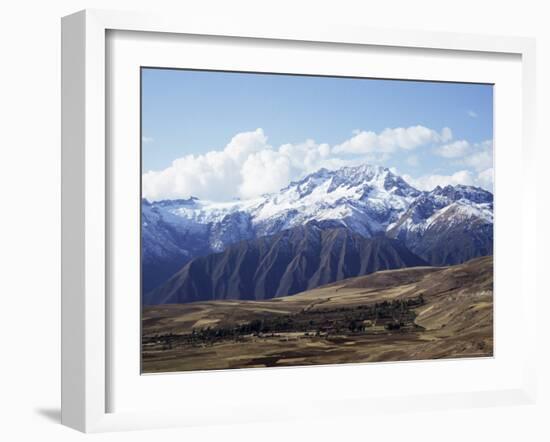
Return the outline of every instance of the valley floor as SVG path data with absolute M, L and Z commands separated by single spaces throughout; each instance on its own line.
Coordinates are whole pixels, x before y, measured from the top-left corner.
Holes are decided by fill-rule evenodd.
M 492 257 L 484 257 L 451 267 L 420 267 L 378 272 L 367 276 L 347 279 L 292 296 L 263 301 L 217 301 L 143 307 L 142 373 L 153 373 L 198 370 L 309 365 L 493 356 L 493 272 Z

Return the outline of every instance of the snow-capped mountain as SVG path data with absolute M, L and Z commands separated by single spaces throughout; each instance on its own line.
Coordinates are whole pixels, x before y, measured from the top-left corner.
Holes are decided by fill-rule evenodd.
M 297 182 L 293 182 L 276 194 L 266 196 L 250 212 L 258 235 L 267 235 L 276 233 L 282 230 L 303 225 L 312 220 L 346 227 L 366 237 L 370 237 L 385 230 L 388 224 L 397 221 L 399 215 L 405 211 L 414 199 L 420 195 L 419 191 L 410 186 L 401 178 L 384 168 L 377 166 L 362 165 L 357 167 L 345 167 L 335 171 L 322 169 Z
M 435 235 L 438 226 L 467 225 L 492 225 L 492 194 L 481 189 L 465 186 L 437 188 L 430 192 L 420 192 L 388 169 L 378 166 L 363 165 L 355 167 L 346 167 L 332 171 L 322 169 L 290 184 L 277 193 L 265 195 L 251 200 L 220 203 L 196 199 L 161 201 L 150 203 L 144 200 L 142 206 L 143 290 L 147 291 L 157 286 L 193 258 L 225 250 L 230 244 L 274 234 L 312 222 L 323 227 L 343 227 L 366 238 L 382 234 L 401 240 L 418 255 L 430 262 L 430 252 L 425 250 L 420 253 L 411 248 L 412 243 L 418 250 L 422 237 Z
M 424 193 L 412 203 L 408 209 L 397 222 L 388 226 L 386 234 L 390 237 L 401 240 L 409 249 L 433 265 L 458 264 L 475 257 L 493 254 L 493 195 L 489 192 L 482 189 L 468 186 L 458 185 L 456 186 L 437 187 L 432 191 Z

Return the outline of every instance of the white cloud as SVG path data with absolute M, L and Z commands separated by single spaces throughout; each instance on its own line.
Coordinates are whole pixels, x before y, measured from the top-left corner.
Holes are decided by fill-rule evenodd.
M 467 113 L 469 117 L 473 118 L 477 118 L 478 116 L 478 115 L 475 111 L 471 110 L 470 109 Z
M 420 190 L 431 190 L 438 186 L 455 185 L 459 184 L 470 185 L 474 185 L 474 178 L 471 172 L 467 170 L 462 170 L 450 175 L 440 175 L 436 174 L 432 175 L 426 175 L 415 178 L 406 174 L 402 176 L 408 183 Z
M 450 128 L 446 127 L 445 126 L 442 130 L 441 135 L 441 142 L 445 142 L 444 143 L 451 141 L 453 137 L 453 134 Z
M 493 144 L 492 140 L 488 140 L 481 143 L 474 144 L 471 148 L 468 155 L 461 161 L 461 164 L 472 168 L 479 172 L 487 169 L 493 166 Z
M 278 191 L 290 181 L 324 167 L 332 169 L 348 165 L 374 160 L 374 158 L 342 159 L 332 155 L 331 148 L 328 144 L 319 144 L 312 140 L 296 144 L 285 144 L 276 149 L 268 144 L 267 138 L 261 128 L 254 131 L 240 133 L 233 137 L 223 150 L 213 151 L 199 155 L 188 155 L 175 160 L 170 167 L 160 171 L 151 171 L 144 173 L 142 178 L 143 196 L 150 200 L 185 198 L 190 196 L 219 201 L 228 200 L 235 197 L 250 198 L 266 193 Z
M 494 178 L 494 170 L 492 167 L 480 172 L 479 173 L 477 179 L 478 185 L 492 192 L 493 192 Z
M 434 149 L 434 152 L 441 157 L 456 160 L 454 164 L 467 167 L 473 169 L 478 172 L 480 172 L 493 166 L 493 144 L 492 140 L 487 140 L 480 143 L 472 144 L 465 140 L 458 140 L 451 143 L 440 146 Z
M 258 152 L 272 149 L 267 143 L 267 138 L 261 128 L 255 131 L 240 133 L 233 137 L 227 146 L 222 151 L 213 151 L 200 155 L 188 155 L 173 161 L 169 167 L 161 171 L 151 171 L 144 173 L 142 178 L 143 196 L 150 200 L 178 198 L 185 198 L 193 195 L 204 199 L 223 200 L 228 200 L 238 195 L 238 190 L 243 181 L 241 174 L 241 170 L 248 157 Z
M 389 153 L 394 152 L 399 149 L 407 150 L 411 150 L 423 145 L 427 145 L 432 143 L 449 141 L 452 137 L 452 131 L 448 128 L 444 128 L 441 133 L 431 129 L 419 125 L 406 128 L 388 128 L 377 134 L 372 131 L 354 131 L 354 136 L 348 140 L 338 145 L 334 146 L 334 153 L 359 154 L 380 153 Z
M 142 143 L 145 144 L 149 144 L 154 142 L 154 138 L 153 137 L 145 136 L 146 135 L 142 136 Z
M 238 190 L 239 195 L 243 198 L 252 198 L 261 194 L 272 192 L 283 188 L 291 179 L 291 166 L 289 157 L 272 150 L 263 150 L 248 157 L 242 166 L 241 171 L 242 180 Z
M 460 184 L 481 187 L 492 192 L 493 192 L 493 169 L 490 168 L 476 174 L 468 170 L 461 170 L 449 175 L 441 175 L 437 174 L 420 176 L 416 178 L 406 174 L 401 176 L 410 184 L 420 190 L 424 190 L 429 191 L 438 186 L 444 187 L 448 185 L 456 185 Z
M 449 144 L 442 145 L 435 149 L 436 154 L 445 158 L 455 158 L 464 156 L 470 149 L 470 145 L 468 141 L 464 140 L 458 140 Z
M 251 154 L 267 149 L 272 149 L 267 143 L 267 137 L 261 128 L 254 130 L 256 131 L 239 133 L 232 138 L 230 142 L 223 151 L 226 155 L 236 163 L 240 163 L 247 158 Z
M 417 156 L 411 153 L 414 148 L 434 142 L 448 142 L 453 133 L 448 128 L 439 132 L 420 126 L 408 128 L 387 129 L 379 133 L 360 131 L 336 147 L 310 139 L 296 144 L 287 143 L 276 148 L 270 145 L 262 128 L 236 134 L 224 148 L 197 155 L 187 155 L 175 160 L 165 170 L 145 172 L 142 177 L 143 197 L 153 200 L 195 197 L 217 201 L 226 201 L 235 197 L 252 198 L 265 193 L 276 192 L 293 180 L 298 179 L 321 168 L 334 169 L 349 165 L 357 165 L 362 163 L 385 164 L 391 156 L 400 153 L 409 153 L 404 161 L 411 166 L 420 165 Z M 472 156 L 465 156 L 459 161 L 471 163 L 471 171 L 465 170 L 449 176 L 439 175 L 410 179 L 412 184 L 424 189 L 447 184 L 474 184 L 480 181 L 473 171 L 482 172 L 489 168 L 486 159 L 473 155 L 488 151 L 486 146 L 472 150 Z M 490 178 L 488 172 L 482 177 L 486 187 Z
M 331 149 L 329 145 L 325 143 L 321 144 L 317 144 L 314 140 L 309 139 L 302 143 L 296 144 L 287 143 L 281 146 L 278 150 L 278 152 L 288 158 L 293 168 L 300 169 L 310 170 L 316 167 L 321 162 L 331 157 Z

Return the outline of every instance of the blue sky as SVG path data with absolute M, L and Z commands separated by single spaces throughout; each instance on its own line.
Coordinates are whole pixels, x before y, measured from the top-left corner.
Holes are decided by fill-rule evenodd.
M 159 69 L 142 69 L 142 153 L 144 174 L 149 173 L 148 186 L 153 186 L 154 176 L 163 180 L 157 193 L 169 195 L 167 177 L 171 170 L 172 180 L 177 180 L 173 161 L 193 155 L 196 159 L 210 152 L 223 152 L 234 136 L 245 133 L 255 133 L 258 139 L 246 141 L 244 149 L 251 155 L 260 156 L 260 151 L 268 149 L 277 152 L 283 144 L 300 145 L 309 139 L 312 149 L 326 144 L 330 153 L 321 161 L 311 161 L 309 167 L 346 162 L 371 162 L 394 168 L 401 174 L 423 187 L 447 180 L 454 184 L 463 177 L 466 183 L 492 188 L 492 149 L 493 127 L 493 88 L 489 85 L 282 75 L 213 72 Z M 183 164 L 181 171 L 214 166 L 206 157 L 197 163 Z M 310 171 L 289 165 L 288 177 L 292 178 Z M 244 165 L 246 155 L 233 165 L 238 168 Z M 215 188 L 205 192 L 205 197 L 215 197 Z M 207 170 L 204 176 L 216 175 L 216 171 Z M 404 136 L 396 129 L 410 129 Z M 185 185 L 175 193 L 187 193 Z M 374 140 L 373 134 L 385 136 Z M 349 140 L 348 148 L 342 147 Z

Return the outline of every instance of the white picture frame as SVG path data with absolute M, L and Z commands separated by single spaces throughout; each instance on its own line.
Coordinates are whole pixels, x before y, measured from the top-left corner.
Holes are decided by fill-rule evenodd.
M 535 338 L 535 323 L 527 324 L 523 333 L 525 351 L 517 356 L 522 372 L 508 384 L 486 389 L 480 388 L 451 393 L 437 390 L 423 394 L 388 391 L 386 395 L 377 396 L 376 403 L 360 392 L 352 398 L 332 392 L 324 399 L 310 400 L 310 407 L 292 406 L 261 409 L 233 399 L 231 407 L 215 415 L 205 415 L 199 406 L 194 414 L 182 407 L 167 406 L 153 409 L 113 410 L 108 401 L 113 387 L 111 374 L 113 359 L 109 336 L 114 319 L 108 297 L 109 283 L 109 245 L 116 230 L 110 229 L 113 199 L 110 190 L 107 120 L 109 116 L 107 95 L 109 91 L 106 71 L 109 54 L 107 40 L 107 32 L 153 32 L 165 36 L 216 36 L 220 38 L 239 38 L 295 44 L 336 44 L 340 47 L 374 46 L 381 50 L 400 47 L 403 51 L 418 49 L 474 54 L 482 59 L 485 54 L 502 54 L 518 57 L 521 67 L 520 148 L 517 153 L 521 159 L 523 176 L 528 176 L 534 168 L 535 148 L 535 43 L 533 39 L 408 31 L 396 31 L 316 25 L 298 28 L 291 25 L 241 22 L 213 23 L 190 17 L 169 17 L 108 11 L 86 10 L 63 18 L 62 25 L 62 359 L 62 424 L 87 432 L 209 424 L 215 422 L 243 422 L 328 415 L 338 408 L 340 414 L 358 415 L 383 410 L 433 409 L 496 405 L 506 403 L 533 403 L 536 395 Z M 522 209 L 518 219 L 522 226 L 518 252 L 521 256 L 521 309 L 535 308 L 537 297 L 535 269 L 530 267 L 526 257 L 536 255 L 536 241 L 534 225 L 536 221 L 536 192 L 520 189 Z M 249 380 L 251 385 L 260 385 L 269 377 L 283 372 L 286 380 L 299 376 L 299 369 L 261 371 L 239 370 L 237 374 L 211 373 L 206 382 L 233 383 L 237 376 Z M 350 368 L 332 367 L 324 372 L 332 376 L 338 370 L 346 370 L 346 376 L 356 376 L 366 365 Z M 428 369 L 421 363 L 406 363 L 416 372 Z M 176 382 L 176 376 L 168 376 L 166 383 Z M 198 376 L 192 382 L 204 382 Z M 220 404 L 229 399 L 221 397 Z

